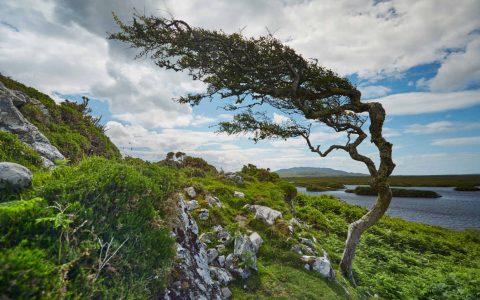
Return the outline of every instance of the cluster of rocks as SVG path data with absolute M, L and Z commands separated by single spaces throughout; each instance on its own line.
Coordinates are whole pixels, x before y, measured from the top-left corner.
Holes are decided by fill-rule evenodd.
M 314 271 L 318 273 L 323 277 L 329 279 L 335 279 L 335 273 L 331 266 L 331 263 L 326 252 L 322 249 L 322 256 L 319 255 L 316 249 L 317 240 L 313 237 L 311 239 L 300 237 L 298 239 L 299 243 L 292 246 L 291 250 L 302 256 L 301 257 L 301 261 L 305 263 L 304 268 L 310 271 Z
M 10 90 L 0 83 L 0 130 L 16 135 L 22 142 L 33 149 L 42 157 L 44 166 L 52 166 L 56 160 L 64 160 L 65 158 L 56 147 L 52 145 L 49 141 L 38 129 L 38 128 L 27 120 L 18 109 L 24 105 L 30 103 L 41 111 L 47 120 L 50 118 L 48 110 L 40 101 L 29 97 L 18 91 Z
M 233 172 L 227 172 L 229 173 L 225 173 L 225 177 L 230 180 L 237 184 L 238 185 L 242 185 L 244 184 L 244 180 L 242 176 L 240 174 Z
M 188 187 L 183 190 L 189 199 L 186 201 L 183 195 L 177 195 L 179 208 L 178 221 L 172 234 L 176 239 L 176 262 L 174 274 L 164 295 L 164 299 L 228 299 L 233 295 L 227 285 L 236 278 L 247 279 L 251 274 L 252 270 L 257 270 L 257 253 L 263 241 L 260 235 L 254 231 L 244 234 L 237 232 L 233 235 L 229 230 L 224 228 L 220 225 L 214 225 L 211 231 L 200 234 L 196 221 L 191 217 L 190 212 L 195 210 L 199 220 L 208 220 L 210 211 L 206 208 L 200 208 L 199 202 L 195 199 L 198 195 L 194 187 Z M 223 208 L 221 200 L 212 195 L 205 196 L 208 207 Z M 233 242 L 233 253 L 227 253 L 229 248 Z

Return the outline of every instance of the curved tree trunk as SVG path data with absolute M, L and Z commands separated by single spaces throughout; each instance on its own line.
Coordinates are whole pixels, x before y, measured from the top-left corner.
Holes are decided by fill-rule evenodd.
M 359 242 L 361 234 L 377 222 L 384 214 L 388 208 L 392 197 L 392 193 L 388 185 L 383 186 L 378 188 L 378 196 L 376 202 L 369 212 L 364 215 L 363 217 L 349 225 L 348 233 L 340 266 L 342 273 L 354 283 L 355 283 L 352 271 L 352 264 L 356 248 Z

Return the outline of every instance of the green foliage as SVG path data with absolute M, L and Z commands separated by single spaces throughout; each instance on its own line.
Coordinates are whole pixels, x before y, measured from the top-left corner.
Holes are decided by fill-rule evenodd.
M 458 191 L 480 191 L 480 188 L 476 186 L 470 185 L 461 185 L 463 186 L 459 186 L 455 187 L 455 190 Z
M 40 105 L 33 102 L 29 102 L 19 108 L 24 117 L 36 126 L 62 154 L 73 162 L 77 162 L 85 156 L 103 156 L 109 158 L 121 158 L 120 152 L 104 133 L 104 127 L 99 123 L 99 119 L 91 116 L 88 107 L 88 98 L 84 98 L 83 103 L 77 104 L 73 102 L 67 101 L 57 104 L 48 96 L 40 92 L 35 89 L 24 85 L 10 78 L 0 75 L 0 80 L 7 88 L 20 91 L 24 93 L 31 98 L 36 99 L 40 101 Z M 42 104 L 48 110 L 48 114 L 44 113 L 41 108 Z
M 42 163 L 41 157 L 32 149 L 24 144 L 19 140 L 17 136 L 11 134 L 0 130 L 0 162 L 12 162 L 20 164 L 32 170 L 35 170 L 41 167 Z
M 257 168 L 256 166 L 252 164 L 247 164 L 249 165 L 244 165 L 240 173 L 246 180 L 257 180 L 261 182 L 274 182 L 278 181 L 279 177 L 278 174 L 274 173 L 275 172 L 270 172 L 270 169 Z

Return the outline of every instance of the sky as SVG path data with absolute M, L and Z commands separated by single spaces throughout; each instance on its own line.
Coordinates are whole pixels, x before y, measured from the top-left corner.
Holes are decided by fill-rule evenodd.
M 90 98 L 94 115 L 101 116 L 107 129 L 106 133 L 124 154 L 154 161 L 162 160 L 168 151 L 183 151 L 190 155 L 202 157 L 217 167 L 228 171 L 237 170 L 247 163 L 274 170 L 296 166 L 327 167 L 353 172 L 367 173 L 366 167 L 338 151 L 324 158 L 308 151 L 305 142 L 299 139 L 261 141 L 255 144 L 248 135 L 232 136 L 216 133 L 215 124 L 231 119 L 233 115 L 220 109 L 221 102 L 206 102 L 194 108 L 177 103 L 173 99 L 189 92 L 201 92 L 205 87 L 202 83 L 193 81 L 184 73 L 161 70 L 148 59 L 133 60 L 137 51 L 119 42 L 106 39 L 108 32 L 116 32 L 118 28 L 111 17 L 114 11 L 122 20 L 130 22 L 134 10 L 148 15 L 169 16 L 184 20 L 194 26 L 210 29 L 221 29 L 228 33 L 240 32 L 255 37 L 271 33 L 306 58 L 318 59 L 319 64 L 348 78 L 361 90 L 363 100 L 382 102 L 387 112 L 384 134 L 394 145 L 395 175 L 458 174 L 480 174 L 480 1 L 476 0 L 373 0 L 250 0 L 240 1 L 218 0 L 171 0 L 81 1 L 3 0 L 0 9 L 0 72 L 52 96 L 56 101 L 79 100 L 84 95 Z M 321 126 L 315 126 L 311 141 L 326 148 L 331 144 L 340 142 L 345 138 Z M 360 151 L 378 162 L 376 149 L 366 140 Z M 285 117 L 270 111 L 272 119 L 280 123 Z

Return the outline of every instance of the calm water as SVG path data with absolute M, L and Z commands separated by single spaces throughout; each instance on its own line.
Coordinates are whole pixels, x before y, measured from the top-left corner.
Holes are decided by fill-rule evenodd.
M 410 187 L 410 189 L 428 190 L 435 191 L 443 197 L 434 199 L 426 198 L 393 198 L 387 213 L 392 216 L 399 217 L 411 221 L 436 225 L 451 229 L 480 228 L 480 192 L 458 192 L 450 187 Z M 358 205 L 369 209 L 377 198 L 373 196 L 359 196 L 352 193 L 345 193 L 344 190 L 321 192 L 308 192 L 305 188 L 297 187 L 298 192 L 310 195 L 317 195 L 328 194 L 336 196 L 348 203 Z M 347 188 L 352 189 L 357 185 L 347 185 Z

